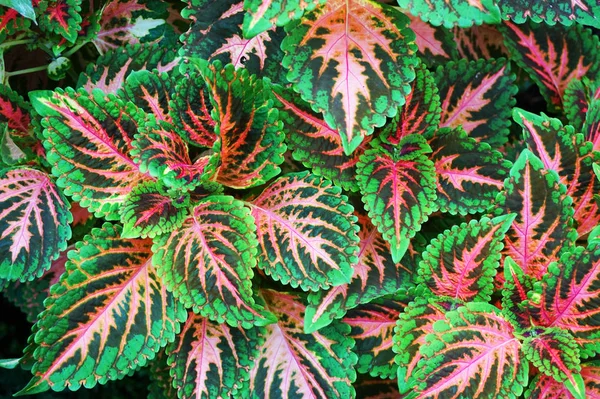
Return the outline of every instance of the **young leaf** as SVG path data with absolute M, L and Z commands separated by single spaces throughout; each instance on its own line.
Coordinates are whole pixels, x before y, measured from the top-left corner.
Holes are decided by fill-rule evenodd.
M 555 172 L 544 168 L 543 162 L 528 150 L 523 150 L 510 172 L 510 177 L 506 178 L 504 191 L 497 196 L 496 203 L 495 216 L 510 213 L 518 214 L 506 234 L 504 254 L 510 256 L 522 269 L 526 274 L 537 279 L 542 278 L 551 262 L 558 260 L 562 252 L 570 247 L 576 239 L 576 234 L 572 226 L 572 219 L 573 211 L 570 197 L 566 195 L 566 188 L 561 184 Z
M 456 226 L 444 232 L 434 239 L 423 254 L 423 260 L 419 263 L 417 283 L 424 283 L 437 297 L 447 297 L 466 302 L 489 302 L 493 289 L 493 281 L 500 259 L 504 236 L 514 219 L 516 215 L 512 214 L 490 219 L 486 217 Z
M 170 123 L 172 121 L 171 112 L 169 101 L 173 94 L 174 79 L 173 81 L 166 72 L 159 73 L 157 69 L 152 71 L 144 70 L 131 72 L 126 79 L 125 85 L 119 91 L 116 95 L 126 101 L 130 101 L 147 114 L 153 114 L 158 121 L 165 121 Z
M 456 43 L 453 38 L 451 31 L 443 27 L 437 27 L 430 24 L 415 16 L 408 15 L 410 22 L 409 28 L 415 33 L 415 43 L 418 48 L 418 54 L 423 62 L 429 67 L 438 64 L 442 64 L 450 60 L 457 58 L 457 50 Z
M 131 104 L 127 105 L 112 95 L 106 95 L 98 89 L 89 94 L 82 90 L 77 91 L 57 89 L 53 92 L 46 91 L 32 92 L 30 96 L 35 109 L 42 117 L 44 145 L 47 151 L 47 160 L 52 166 L 52 172 L 57 178 L 57 185 L 64 189 L 65 193 L 98 216 L 103 216 L 108 220 L 119 220 L 118 210 L 125 197 L 136 183 L 149 180 L 150 176 L 143 174 L 131 159 L 129 153 L 132 148 L 133 134 L 139 129 L 136 108 Z
M 251 284 L 253 274 L 252 268 L 256 265 L 256 239 L 255 230 L 249 210 L 241 202 L 229 196 L 219 195 L 210 195 L 197 205 L 181 227 L 171 233 L 156 238 L 153 248 L 154 255 L 153 262 L 166 286 L 185 307 L 193 307 L 194 312 L 219 323 L 226 322 L 232 326 L 241 326 L 247 329 L 253 325 L 265 325 L 273 321 L 273 317 L 254 301 Z
M 37 11 L 38 23 L 41 29 L 46 32 L 52 32 L 60 35 L 73 44 L 77 39 L 78 33 L 81 29 L 82 18 L 80 14 L 81 10 L 81 0 L 48 0 L 46 1 L 36 1 L 37 5 L 36 10 Z
M 181 321 L 185 320 L 186 314 L 162 284 L 151 263 L 151 240 L 120 239 L 121 227 L 105 223 L 102 229 L 94 229 L 83 241 L 76 244 L 76 251 L 70 252 L 65 274 L 61 278 L 60 282 L 52 287 L 50 296 L 45 302 L 46 308 L 37 324 L 38 330 L 34 339 L 38 345 L 33 355 L 36 362 L 32 370 L 34 375 L 30 383 L 18 394 L 31 394 L 41 392 L 51 388 L 57 392 L 67 387 L 74 391 L 83 384 L 86 388 L 125 376 L 154 357 L 159 348 L 174 340 Z
M 277 323 L 266 327 L 265 341 L 259 350 L 259 354 L 250 372 L 250 397 L 256 398 L 275 399 L 292 397 L 303 398 L 354 398 L 354 390 L 352 383 L 356 377 L 354 367 L 358 357 L 350 351 L 354 345 L 353 339 L 349 337 L 350 327 L 341 323 L 335 323 L 311 334 L 307 334 L 303 331 L 304 307 L 299 295 L 263 289 L 262 293 L 267 304 L 267 308 L 279 318 Z
M 481 59 L 476 61 L 463 60 L 456 62 L 451 62 L 437 68 L 435 78 L 439 93 L 442 111 L 440 127 L 455 127 L 462 126 L 467 133 L 478 141 L 486 141 L 494 147 L 502 146 L 508 140 L 510 111 L 516 102 L 514 98 L 518 90 L 514 83 L 515 75 L 510 73 L 509 65 L 504 59 L 492 60 Z
M 279 178 L 265 189 L 250 205 L 256 223 L 259 246 L 258 267 L 274 279 L 304 290 L 315 290 L 348 283 L 351 279 L 353 267 L 357 262 L 358 243 L 356 218 L 346 196 L 341 193 L 341 189 L 327 181 L 305 172 L 289 175 Z
M 600 13 L 600 4 L 592 0 L 578 0 L 574 1 L 554 0 L 549 0 L 541 2 L 533 2 L 509 0 L 498 1 L 503 20 L 504 19 L 511 19 L 518 24 L 523 24 L 529 19 L 534 22 L 546 22 L 545 26 L 553 25 L 557 22 L 564 25 L 570 26 L 575 22 L 600 28 L 600 24 L 597 18 Z
M 193 313 L 189 312 L 188 318 L 175 342 L 168 344 L 169 362 L 179 397 L 188 398 L 236 397 L 238 393 L 246 393 L 248 389 L 249 369 L 254 363 L 254 359 L 258 353 L 258 348 L 264 343 L 265 329 L 256 327 L 245 329 L 216 323 Z
M 357 166 L 357 178 L 365 207 L 374 224 L 383 235 L 384 239 L 390 243 L 393 262 L 399 262 L 408 247 L 410 240 L 420 228 L 421 224 L 425 222 L 434 209 L 434 202 L 436 198 L 436 190 L 435 170 L 433 164 L 425 154 L 432 151 L 423 136 L 411 135 L 404 139 L 400 146 L 395 147 L 375 141 L 372 148 L 364 153 Z
M 304 13 L 312 10 L 319 5 L 324 4 L 327 0 L 311 0 L 307 1 L 295 0 L 271 0 L 267 1 L 249 0 L 244 0 L 244 8 L 247 12 L 243 21 L 243 33 L 245 38 L 251 38 L 261 33 L 270 29 L 274 26 L 284 26 L 291 21 L 301 18 Z
M 500 11 L 497 5 L 488 0 L 446 0 L 428 1 L 406 0 L 397 0 L 400 8 L 408 10 L 413 15 L 418 16 L 426 22 L 428 22 L 435 26 L 443 25 L 447 28 L 451 28 L 457 26 L 464 28 L 485 23 L 494 24 L 500 22 Z
M 67 242 L 71 237 L 71 230 L 69 224 L 73 219 L 69 211 L 69 203 L 61 192 L 46 174 L 37 170 L 26 168 L 0 169 L 0 279 L 11 281 L 29 281 L 41 276 L 45 271 L 49 269 L 52 263 L 67 246 Z
M 410 20 L 394 8 L 369 1 L 345 0 L 333 0 L 304 15 L 303 19 L 286 25 L 287 36 L 281 44 L 286 53 L 282 65 L 289 70 L 287 77 L 305 101 L 309 102 L 315 112 L 322 112 L 328 125 L 339 132 L 345 153 L 349 155 L 357 148 L 366 136 L 372 134 L 374 127 L 384 125 L 386 116 L 393 117 L 409 92 L 409 82 L 415 78 L 413 68 L 418 64 L 415 55 L 414 35 L 407 26 Z
M 523 270 L 509 255 L 504 258 L 504 281 L 502 289 L 502 313 L 513 325 L 519 331 L 531 327 L 532 319 L 531 309 L 528 300 L 529 293 L 532 292 L 534 282 L 537 280 L 530 276 L 525 274 Z
M 456 128 L 442 128 L 436 131 L 434 135 L 428 142 L 433 152 L 429 157 L 434 162 L 437 178 L 437 203 L 440 211 L 464 215 L 471 213 L 484 212 L 493 204 L 496 197 L 502 188 L 512 165 L 500 152 L 492 150 L 490 144 L 483 142 L 478 142 L 467 134 L 460 126 Z

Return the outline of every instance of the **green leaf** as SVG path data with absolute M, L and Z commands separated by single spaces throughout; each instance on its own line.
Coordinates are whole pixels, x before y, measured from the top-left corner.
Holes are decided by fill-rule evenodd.
M 37 23 L 36 18 L 35 11 L 31 0 L 0 0 L 0 5 L 14 9 L 16 11 L 23 16 Z
M 36 8 L 39 26 L 42 31 L 55 33 L 62 36 L 71 43 L 75 42 L 81 29 L 82 18 L 81 14 L 82 6 L 81 8 L 82 0 L 48 0 L 37 2 Z
M 270 29 L 274 26 L 284 26 L 291 21 L 301 18 L 304 13 L 312 10 L 319 5 L 324 4 L 327 0 L 311 0 L 307 1 L 299 0 L 271 0 L 267 1 L 257 0 L 244 0 L 244 8 L 247 12 L 244 17 L 243 24 L 243 29 L 244 37 L 251 38 L 261 33 Z
M 525 274 L 522 268 L 509 256 L 505 256 L 504 261 L 504 281 L 502 289 L 502 311 L 504 316 L 512 323 L 516 330 L 520 332 L 522 330 L 532 326 L 531 308 L 529 305 L 529 293 L 532 292 L 534 284 L 538 280 L 533 277 Z
M 534 22 L 547 22 L 543 25 L 554 25 L 557 21 L 561 24 L 569 26 L 575 23 L 593 26 L 600 29 L 600 23 L 597 16 L 600 15 L 600 4 L 594 0 L 578 0 L 574 1 L 560 0 L 531 1 L 523 0 L 503 0 L 496 2 L 499 6 L 503 19 L 510 19 L 521 25 L 529 19 Z
M 126 101 L 130 101 L 147 114 L 153 114 L 157 121 L 161 121 L 172 122 L 171 110 L 169 102 L 173 95 L 175 82 L 166 72 L 160 72 L 155 69 L 151 71 L 145 70 L 135 71 L 129 74 L 125 81 L 125 85 L 117 92 L 117 96 Z
M 447 28 L 451 28 L 457 26 L 464 28 L 485 23 L 495 24 L 500 22 L 500 11 L 497 5 L 491 0 L 435 0 L 431 1 L 411 0 L 397 0 L 400 8 L 408 10 L 413 15 L 418 16 L 426 22 L 428 22 L 435 26 L 443 25 Z

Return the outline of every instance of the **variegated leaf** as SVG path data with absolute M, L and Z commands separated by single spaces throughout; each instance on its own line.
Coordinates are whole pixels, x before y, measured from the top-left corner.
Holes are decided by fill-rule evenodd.
M 423 62 L 429 67 L 438 64 L 442 64 L 452 59 L 457 59 L 457 47 L 451 31 L 443 27 L 434 26 L 424 21 L 419 17 L 408 15 L 410 19 L 410 28 L 415 34 L 415 43 L 418 48 L 418 54 Z
M 479 26 L 475 25 L 467 29 L 456 27 L 452 30 L 456 44 L 458 53 L 457 60 L 462 58 L 470 60 L 486 59 L 489 60 L 495 58 L 508 57 L 508 51 L 504 44 L 502 36 L 495 25 L 483 24 Z
M 551 26 L 544 24 L 526 23 L 522 25 L 517 25 L 510 22 L 505 22 L 501 30 L 511 57 L 520 67 L 527 71 L 532 79 L 539 87 L 542 94 L 548 102 L 552 109 L 557 110 L 561 108 L 565 89 L 570 81 L 586 76 L 593 80 L 599 77 L 600 70 L 600 53 L 596 51 L 600 44 L 598 37 L 593 35 L 590 31 L 578 24 L 568 27 L 559 25 Z
M 500 22 L 500 10 L 496 4 L 485 0 L 442 0 L 432 1 L 410 0 L 398 0 L 399 7 L 406 10 L 415 16 L 418 16 L 425 21 L 430 23 L 435 26 L 443 25 L 447 28 L 451 28 L 457 26 L 464 28 L 484 23 L 488 23 L 492 24 Z
M 148 372 L 151 383 L 148 387 L 148 395 L 147 399 L 173 399 L 177 398 L 177 393 L 176 389 L 173 385 L 173 379 L 170 374 L 171 368 L 167 363 L 168 355 L 165 348 L 158 351 L 158 352 L 154 360 L 149 365 Z
M 258 353 L 259 347 L 264 344 L 265 328 L 254 327 L 247 329 L 220 324 L 190 312 L 188 318 L 176 340 L 167 347 L 169 355 L 169 362 L 179 397 L 188 399 L 236 397 L 239 393 L 247 393 L 248 389 L 249 371 Z
M 504 258 L 504 280 L 502 290 L 502 312 L 505 318 L 512 322 L 517 332 L 532 326 L 532 319 L 531 308 L 528 301 L 529 295 L 533 288 L 536 279 L 526 274 L 523 270 L 509 255 Z
M 354 266 L 357 262 L 358 243 L 356 218 L 346 196 L 342 194 L 340 188 L 307 172 L 286 175 L 276 180 L 249 204 L 256 222 L 259 246 L 258 267 L 274 279 L 295 287 L 299 286 L 304 290 L 315 290 L 348 283 L 351 279 Z
M 187 307 L 193 307 L 194 311 L 219 323 L 226 322 L 233 326 L 242 326 L 247 329 L 253 325 L 265 325 L 273 321 L 273 316 L 256 303 L 253 297 L 251 282 L 253 275 L 252 269 L 256 264 L 256 240 L 255 229 L 250 212 L 241 202 L 229 196 L 219 195 L 211 195 L 202 200 L 192 211 L 191 216 L 186 219 L 181 227 L 171 233 L 155 238 L 153 263 L 168 289 Z
M 434 165 L 425 154 L 432 151 L 423 136 L 412 135 L 405 138 L 401 144 L 397 147 L 375 141 L 372 149 L 368 150 L 361 158 L 357 166 L 357 178 L 365 208 L 369 212 L 369 216 L 384 238 L 391 246 L 391 254 L 394 262 L 399 262 L 408 247 L 410 240 L 433 211 L 436 197 L 436 182 Z
M 499 147 L 507 142 L 510 122 L 509 120 L 510 112 L 516 101 L 513 96 L 517 93 L 517 88 L 514 84 L 515 75 L 510 72 L 509 64 L 504 59 L 492 60 L 481 59 L 476 61 L 463 60 L 456 62 L 451 62 L 436 69 L 435 78 L 439 93 L 442 111 L 440 127 L 455 127 L 462 126 L 467 133 L 478 141 L 486 141 L 494 147 Z
M 100 229 L 93 229 L 91 234 L 76 244 L 76 251 L 70 253 L 65 272 L 58 284 L 52 287 L 49 298 L 45 302 L 46 309 L 38 320 L 35 341 L 38 345 L 33 354 L 36 362 L 32 370 L 34 377 L 19 394 L 31 394 L 41 392 L 51 388 L 57 392 L 67 387 L 74 391 L 83 384 L 86 388 L 125 376 L 154 357 L 159 348 L 174 340 L 181 321 L 185 320 L 187 314 L 162 284 L 151 262 L 151 240 L 120 239 L 121 228 L 107 223 Z
M 9 129 L 13 129 L 18 131 L 21 134 L 29 135 L 32 128 L 31 124 L 30 105 L 16 92 L 12 90 L 7 86 L 0 84 L 0 122 L 6 123 Z
M 342 399 L 354 397 L 354 390 L 352 383 L 356 377 L 354 367 L 358 357 L 350 351 L 354 345 L 353 339 L 349 337 L 350 327 L 341 323 L 335 323 L 311 334 L 306 334 L 303 329 L 304 307 L 302 299 L 296 294 L 286 293 L 270 290 L 263 290 L 262 294 L 269 310 L 277 316 L 278 320 L 276 324 L 266 326 L 265 343 L 259 348 L 259 354 L 250 372 L 250 396 L 254 398 L 277 399 L 281 398 Z
M 72 220 L 68 202 L 62 193 L 45 173 L 37 170 L 26 168 L 0 169 L 0 280 L 17 281 L 29 281 L 41 276 L 44 272 L 50 268 L 52 263 L 67 246 L 67 242 L 71 237 L 71 230 L 69 224 Z
M 349 155 L 360 145 L 366 135 L 370 135 L 375 127 L 384 125 L 388 116 L 393 117 L 409 92 L 409 83 L 415 76 L 413 69 L 418 64 L 415 54 L 414 35 L 407 27 L 410 20 L 394 8 L 373 2 L 361 0 L 333 0 L 304 15 L 303 19 L 286 25 L 287 36 L 281 44 L 286 53 L 282 65 L 289 70 L 287 77 L 305 101 L 309 102 L 315 111 L 322 112 L 328 125 L 339 132 L 345 153 Z
M 588 111 L 586 113 L 585 121 L 582 129 L 584 136 L 585 134 L 586 141 L 592 142 L 593 146 L 592 149 L 595 151 L 600 151 L 600 99 L 593 99 L 590 103 Z
M 580 364 L 582 367 L 581 374 L 585 383 L 586 390 L 586 394 L 588 399 L 600 399 L 600 361 L 595 360 Z
M 36 111 L 43 117 L 42 122 L 45 147 L 47 151 L 47 160 L 52 166 L 52 172 L 57 178 L 57 185 L 64 189 L 65 193 L 98 216 L 103 216 L 108 220 L 119 220 L 118 210 L 125 197 L 136 183 L 149 180 L 150 176 L 140 172 L 138 167 L 131 159 L 129 153 L 132 147 L 133 134 L 138 130 L 137 109 L 131 104 L 126 105 L 113 95 L 106 95 L 98 89 L 89 94 L 82 90 L 76 91 L 58 89 L 54 92 L 46 91 L 35 92 L 30 95 Z
M 309 293 L 305 315 L 304 328 L 307 333 L 315 331 L 329 324 L 333 320 L 343 317 L 349 309 L 370 302 L 376 298 L 398 292 L 407 292 L 413 285 L 413 275 L 421 257 L 419 252 L 415 249 L 417 240 L 411 242 L 407 251 L 399 264 L 392 261 L 390 253 L 390 246 L 365 214 L 358 213 L 358 222 L 360 229 L 358 234 L 360 241 L 358 256 L 358 262 L 354 267 L 353 277 L 350 283 L 328 289 Z
M 600 28 L 600 23 L 597 16 L 600 15 L 600 5 L 597 1 L 589 0 L 546 0 L 542 2 L 533 2 L 525 0 L 497 0 L 503 19 L 510 19 L 521 25 L 529 19 L 535 22 L 540 22 L 545 21 L 547 25 L 553 25 L 557 22 L 564 25 L 571 25 L 575 22 Z
M 590 136 L 583 129 L 584 124 L 588 110 L 592 101 L 600 99 L 600 81 L 593 82 L 584 76 L 580 79 L 573 79 L 568 83 L 563 96 L 564 112 L 570 125 L 572 125 L 578 133 L 582 131 L 586 134 L 587 141 L 593 142 L 595 147 L 597 139 L 590 139 Z
M 493 291 L 493 279 L 496 274 L 503 246 L 504 235 L 511 225 L 516 215 L 512 214 L 490 219 L 486 217 L 456 226 L 451 229 L 447 230 L 432 241 L 423 254 L 423 259 L 419 264 L 417 282 L 422 283 L 437 297 L 447 297 L 466 302 L 489 302 Z
M 144 70 L 131 72 L 127 77 L 124 86 L 118 91 L 117 96 L 127 101 L 130 101 L 147 114 L 153 114 L 158 121 L 172 122 L 171 111 L 169 103 L 174 91 L 174 80 L 170 78 L 166 72 L 159 73 L 157 69 L 152 71 Z
M 367 148 L 372 136 L 367 136 L 355 151 L 350 156 L 344 153 L 340 136 L 338 132 L 329 127 L 321 115 L 312 110 L 309 104 L 290 88 L 275 85 L 271 87 L 274 93 L 275 105 L 279 110 L 279 115 L 283 123 L 283 130 L 286 135 L 287 142 L 292 151 L 293 158 L 312 170 L 313 174 L 329 179 L 335 184 L 349 191 L 359 191 L 355 178 L 357 161 Z
M 43 31 L 55 33 L 63 37 L 70 42 L 74 43 L 78 37 L 78 33 L 81 29 L 82 17 L 80 13 L 82 0 L 49 0 L 45 1 L 36 1 L 37 5 L 36 10 L 37 22 Z
M 525 399 L 580 399 L 569 392 L 566 384 L 557 381 L 552 377 L 540 373 L 530 384 L 525 394 Z M 585 399 L 600 399 L 600 367 L 597 360 L 581 364 L 581 374 L 585 388 Z
M 522 269 L 526 274 L 537 279 L 541 278 L 545 273 L 550 263 L 557 260 L 563 251 L 573 245 L 577 236 L 572 226 L 572 218 L 573 212 L 571 199 L 566 193 L 566 188 L 560 183 L 557 175 L 554 171 L 545 169 L 542 161 L 528 150 L 523 150 L 510 171 L 510 176 L 506 179 L 503 192 L 498 195 L 494 214 L 499 215 L 515 212 L 517 215 L 505 237 L 505 247 L 504 254 L 510 256 Z
M 430 157 L 434 164 L 437 177 L 437 203 L 440 211 L 464 215 L 471 213 L 484 212 L 493 204 L 496 197 L 502 188 L 512 166 L 511 162 L 505 159 L 503 154 L 492 149 L 488 143 L 480 142 L 470 136 L 460 127 L 455 128 L 442 128 L 435 132 L 434 136 L 428 141 L 433 152 Z
M 244 16 L 243 27 L 244 37 L 251 38 L 261 33 L 270 29 L 274 26 L 283 26 L 293 20 L 301 18 L 304 13 L 312 10 L 319 5 L 324 4 L 327 0 L 271 0 L 267 1 L 255 0 L 244 0 L 244 8 L 248 13 Z
M 7 7 L 3 5 L 0 8 L 0 34 L 3 37 L 12 35 L 20 31 L 26 31 L 30 28 L 31 24 L 31 20 L 22 16 L 15 9 Z

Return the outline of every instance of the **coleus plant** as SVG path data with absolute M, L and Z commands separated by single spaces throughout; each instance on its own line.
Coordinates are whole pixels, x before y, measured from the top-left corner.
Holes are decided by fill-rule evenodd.
M 367 0 L 304 1 L 192 0 L 183 5 L 156 0 L 112 0 L 105 2 L 3 1 L 0 36 L 6 68 L 0 88 L 0 250 L 0 284 L 3 294 L 25 312 L 33 327 L 22 357 L 0 362 L 3 367 L 31 369 L 32 379 L 17 395 L 93 387 L 146 369 L 152 380 L 148 397 L 467 398 L 600 398 L 600 224 L 598 163 L 600 112 L 599 5 L 594 2 L 400 1 L 394 6 Z M 17 69 L 24 49 L 33 61 L 43 54 L 50 64 Z M 17 77 L 28 73 L 38 77 L 25 83 Z

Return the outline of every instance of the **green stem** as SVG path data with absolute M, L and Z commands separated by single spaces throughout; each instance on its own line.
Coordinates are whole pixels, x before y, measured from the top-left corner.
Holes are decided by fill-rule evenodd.
M 61 56 L 66 57 L 68 57 L 67 58 L 73 54 L 77 51 L 82 47 L 88 43 L 90 42 L 88 41 L 86 41 L 70 49 Z
M 5 48 L 7 48 L 19 45 L 33 43 L 34 41 L 34 39 L 22 39 L 20 40 L 16 40 L 10 41 L 0 44 L 0 49 Z
M 36 72 L 43 71 L 47 69 L 48 65 L 44 65 L 42 66 L 25 69 L 9 72 L 5 72 L 5 77 L 8 78 L 13 76 L 31 73 Z

